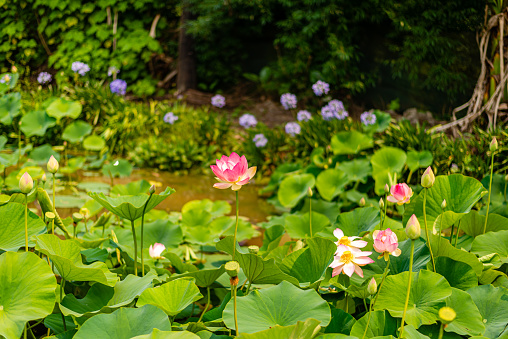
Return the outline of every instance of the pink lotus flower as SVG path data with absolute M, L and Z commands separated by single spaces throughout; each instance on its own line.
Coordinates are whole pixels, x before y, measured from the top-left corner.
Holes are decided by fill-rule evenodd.
M 386 262 L 388 259 L 390 254 L 397 257 L 401 254 L 401 250 L 398 247 L 398 240 L 397 235 L 388 228 L 388 229 L 381 231 L 377 230 L 373 232 L 374 242 L 374 248 L 377 252 L 382 254 L 378 258 L 384 257 Z
M 232 188 L 232 190 L 239 190 L 244 185 L 249 183 L 249 180 L 253 178 L 256 172 L 256 166 L 248 168 L 248 164 L 245 156 L 240 157 L 237 153 L 233 152 L 229 157 L 223 155 L 222 158 L 217 160 L 215 165 L 210 166 L 216 177 L 219 183 L 213 184 L 215 188 L 223 189 Z
M 363 272 L 360 266 L 364 266 L 374 262 L 371 258 L 367 257 L 373 253 L 371 252 L 363 252 L 355 248 L 351 248 L 343 245 L 339 245 L 334 260 L 329 266 L 333 268 L 332 277 L 336 276 L 342 272 L 350 277 L 351 277 L 353 273 L 357 273 L 361 277 L 363 278 Z
M 405 203 L 409 203 L 413 193 L 412 189 L 406 184 L 404 183 L 400 183 L 402 184 L 397 184 L 392 186 L 390 190 L 391 196 L 387 196 L 387 200 L 391 202 L 396 203 L 399 205 L 403 205 Z
M 166 249 L 164 245 L 159 243 L 154 243 L 156 244 L 150 245 L 149 250 L 149 255 L 154 259 L 163 259 L 165 258 L 161 256 L 162 252 Z
M 336 228 L 333 232 L 334 236 L 339 240 L 336 242 L 337 246 L 343 245 L 353 249 L 359 249 L 365 247 L 367 244 L 367 242 L 362 240 L 355 240 L 357 239 L 361 239 L 360 237 L 356 236 L 351 237 L 345 236 L 343 232 L 340 228 Z

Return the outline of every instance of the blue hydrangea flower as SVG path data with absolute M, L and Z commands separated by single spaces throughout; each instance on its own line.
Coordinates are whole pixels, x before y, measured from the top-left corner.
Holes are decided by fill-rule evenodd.
M 52 76 L 50 73 L 46 72 L 40 72 L 37 78 L 38 83 L 43 84 L 44 84 L 48 83 L 52 81 Z
M 116 79 L 111 82 L 110 85 L 111 92 L 120 95 L 125 95 L 126 91 L 127 85 L 126 81 L 120 79 Z
M 375 124 L 377 119 L 376 115 L 371 112 L 365 112 L 361 114 L 360 118 L 362 123 L 367 126 Z
M 297 100 L 296 95 L 290 93 L 286 93 L 282 95 L 281 94 L 280 101 L 281 103 L 284 108 L 284 109 L 288 110 L 291 109 L 295 109 L 297 105 Z
M 342 111 L 334 112 L 335 117 L 339 120 L 343 120 L 347 118 L 349 115 L 347 111 L 343 110 Z
M 311 113 L 305 110 L 302 110 L 297 113 L 297 120 L 300 121 L 306 121 L 311 120 L 312 116 Z
M 336 118 L 335 112 L 330 108 L 331 107 L 327 105 L 323 107 L 322 106 L 321 113 L 323 120 L 324 120 L 328 121 L 333 119 Z
M 255 142 L 256 147 L 260 148 L 266 146 L 268 139 L 263 135 L 265 134 L 256 134 L 253 139 L 254 144 Z
M 11 79 L 10 75 L 6 74 L 5 76 L 0 78 L 0 83 L 6 83 L 10 81 Z
M 108 69 L 108 76 L 111 77 L 112 75 L 116 75 L 121 72 L 120 71 L 116 66 L 110 66 Z
M 165 123 L 171 124 L 171 125 L 175 123 L 179 118 L 179 117 L 172 112 L 167 112 L 169 113 L 166 113 L 163 119 Z
M 301 130 L 301 126 L 296 122 L 290 122 L 286 124 L 285 128 L 285 132 L 290 135 L 293 136 L 297 135 L 295 134 L 300 134 Z
M 90 67 L 87 64 L 80 61 L 77 61 L 72 63 L 71 68 L 74 73 L 77 73 L 81 75 L 82 76 L 86 75 L 86 73 L 90 71 Z
M 221 108 L 225 106 L 226 104 L 226 102 L 225 97 L 219 94 L 217 94 L 211 98 L 211 104 L 216 107 Z
M 321 96 L 324 94 L 328 94 L 330 89 L 329 84 L 323 81 L 319 80 L 314 84 L 312 85 L 312 89 L 316 96 Z
M 345 111 L 345 108 L 342 102 L 343 101 L 341 101 L 334 99 L 329 102 L 328 105 L 334 112 Z
M 242 127 L 247 128 L 253 127 L 257 125 L 257 119 L 251 114 L 247 114 L 249 113 L 242 115 L 239 119 L 239 123 Z

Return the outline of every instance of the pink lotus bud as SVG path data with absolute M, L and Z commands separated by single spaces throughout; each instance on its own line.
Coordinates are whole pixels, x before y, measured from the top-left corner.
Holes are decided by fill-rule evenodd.
M 387 197 L 387 200 L 391 202 L 396 203 L 399 205 L 403 205 L 405 203 L 409 203 L 413 193 L 412 189 L 406 184 L 404 183 L 400 183 L 402 184 L 397 184 L 392 186 L 390 190 L 391 195 Z
M 367 287 L 367 292 L 371 295 L 372 295 L 376 294 L 377 290 L 377 283 L 375 279 L 373 278 L 372 277 Z
M 406 234 L 410 239 L 415 240 L 419 239 L 421 234 L 421 229 L 420 224 L 415 214 L 413 214 L 408 221 L 406 225 L 406 229 L 405 230 Z
M 490 151 L 493 152 L 497 150 L 498 148 L 498 143 L 496 137 L 494 137 L 491 142 L 489 148 Z
M 25 172 L 20 179 L 19 183 L 19 187 L 21 191 L 23 194 L 27 194 L 31 192 L 33 188 L 34 184 L 32 177 L 27 173 L 29 172 Z
M 42 177 L 41 178 L 41 179 L 44 184 L 47 180 L 46 173 L 43 173 Z
M 364 207 L 366 204 L 365 198 L 363 197 L 362 197 L 359 202 L 359 206 L 362 207 Z
M 384 207 L 384 202 L 383 198 L 380 198 L 379 203 L 380 210 L 381 209 L 385 208 Z
M 55 157 L 52 155 L 49 160 L 47 164 L 47 168 L 50 173 L 54 174 L 58 171 L 59 167 L 59 164 Z
M 384 189 L 385 193 L 390 193 L 390 188 L 388 184 L 385 184 Z
M 441 205 L 441 208 L 444 210 L 446 208 L 447 204 L 446 200 L 444 198 Z
M 149 194 L 154 194 L 156 190 L 155 185 L 151 185 L 153 186 L 150 186 L 149 190 Z
M 308 191 L 309 198 L 310 197 L 314 196 L 313 195 L 312 187 L 311 189 L 309 186 Z
M 163 259 L 165 258 L 161 256 L 162 252 L 166 249 L 164 245 L 159 243 L 154 243 L 156 244 L 150 245 L 149 250 L 149 255 L 154 259 Z
M 398 247 L 398 240 L 397 235 L 389 229 L 378 231 L 380 230 L 373 231 L 374 243 L 374 248 L 377 252 L 381 254 L 379 257 L 385 257 L 385 260 L 388 260 L 388 255 L 399 256 L 401 251 Z
M 248 184 L 250 180 L 254 177 L 257 168 L 255 166 L 248 168 L 248 164 L 245 156 L 240 157 L 237 153 L 234 152 L 228 157 L 224 155 L 216 161 L 216 165 L 212 165 L 211 168 L 215 175 L 219 183 L 214 184 L 214 188 L 224 189 L 231 188 L 233 190 L 239 190 L 243 185 Z
M 421 179 L 421 185 L 425 188 L 429 188 L 433 186 L 435 181 L 435 177 L 433 172 L 430 166 L 425 170 L 425 171 Z

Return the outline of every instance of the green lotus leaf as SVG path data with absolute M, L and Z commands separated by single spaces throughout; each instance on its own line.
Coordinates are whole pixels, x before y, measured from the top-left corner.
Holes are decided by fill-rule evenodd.
M 69 101 L 64 98 L 58 98 L 51 103 L 47 108 L 46 111 L 49 116 L 55 118 L 57 122 L 61 119 L 65 117 L 69 117 L 70 118 L 75 119 L 79 117 L 82 111 L 82 106 L 79 102 L 73 101 Z
M 102 262 L 95 262 L 89 265 L 85 265 L 82 261 L 81 250 L 79 243 L 72 239 L 66 240 L 62 240 L 52 234 L 44 234 L 35 237 L 36 243 L 36 250 L 40 251 L 48 256 L 54 264 L 59 273 L 65 280 L 72 281 L 95 281 L 110 286 L 114 286 L 118 280 L 117 275 L 109 271 L 106 264 Z
M 339 228 L 343 231 L 345 235 L 350 236 L 358 236 L 365 232 L 374 230 L 375 226 L 379 224 L 380 220 L 379 210 L 374 207 L 365 207 L 361 208 L 357 208 L 349 212 L 342 213 L 338 215 L 337 221 L 333 224 L 334 228 Z
M 147 289 L 142 292 L 137 302 L 138 307 L 149 304 L 156 306 L 164 311 L 168 316 L 175 316 L 191 304 L 203 297 L 195 283 L 194 278 L 180 278 L 182 279 L 173 280 L 156 287 Z
M 102 166 L 102 172 L 105 176 L 110 177 L 127 177 L 131 175 L 133 168 L 132 164 L 130 164 L 127 160 L 123 159 L 116 159 L 109 163 Z
M 89 135 L 92 131 L 92 126 L 88 123 L 84 121 L 79 120 L 72 123 L 65 128 L 62 135 L 62 139 L 70 142 L 71 143 L 75 143 L 82 142 L 85 136 Z
M 314 289 L 302 290 L 285 281 L 278 285 L 264 289 L 251 291 L 247 296 L 237 297 L 237 313 L 239 329 L 241 333 L 253 333 L 269 329 L 277 325 L 284 326 L 295 325 L 300 321 L 304 321 L 310 318 L 315 319 L 320 322 L 322 326 L 327 326 L 331 319 L 330 309 L 328 303 L 320 297 Z M 223 318 L 224 322 L 228 328 L 235 329 L 235 324 L 233 314 L 233 302 L 231 299 L 226 306 L 223 313 Z
M 112 190 L 111 191 L 112 194 L 125 195 L 136 195 L 144 193 L 147 193 L 151 185 L 149 182 L 143 179 L 144 180 L 134 181 L 127 184 L 120 184 L 113 186 Z
M 332 317 L 330 323 L 326 328 L 324 332 L 327 333 L 340 333 L 346 335 L 350 334 L 351 330 L 353 326 L 357 320 L 353 316 L 341 309 L 335 308 L 331 308 L 331 313 Z
M 161 331 L 155 328 L 151 334 L 137 336 L 132 338 L 133 339 L 200 339 L 201 337 L 191 332 L 187 331 L 177 331 L 173 332 L 167 331 Z M 213 335 L 212 332 L 205 331 Z
M 21 93 L 10 93 L 4 95 L 0 97 L 0 123 L 7 125 L 11 125 L 14 118 L 20 114 L 21 102 Z
M 470 288 L 478 286 L 478 278 L 473 268 L 469 264 L 462 262 L 456 261 L 448 257 L 441 256 L 436 258 L 435 257 L 436 273 L 440 274 L 446 278 L 451 287 L 466 291 Z M 429 261 L 427 264 L 427 269 L 432 271 L 432 263 Z
M 15 203 L 9 203 L 0 206 L 1 223 L 0 240 L 0 250 L 7 251 L 16 251 L 20 248 L 25 246 L 25 207 L 23 204 Z M 30 211 L 28 211 L 28 243 L 29 247 L 33 247 L 35 244 L 31 238 L 46 231 L 46 225 L 37 215 Z
M 448 257 L 456 261 L 463 262 L 467 264 L 473 268 L 475 272 L 478 276 L 482 273 L 483 269 L 483 265 L 474 254 L 457 248 L 451 245 L 449 241 L 443 237 L 430 234 L 431 241 L 431 245 L 433 254 L 435 258 L 441 256 Z
M 106 183 L 102 182 L 84 181 L 86 182 L 82 182 L 78 183 L 77 188 L 84 191 L 89 192 L 93 191 L 98 192 L 108 193 L 110 190 L 110 185 Z M 102 205 L 101 205 L 97 203 L 96 204 L 102 209 Z M 89 201 L 95 202 L 94 200 L 90 199 Z M 115 187 L 117 186 L 119 185 L 115 185 Z M 144 192 L 148 191 L 148 189 Z
M 274 259 L 265 260 L 256 254 L 247 254 L 241 253 L 238 244 L 234 245 L 233 238 L 232 236 L 227 236 L 216 244 L 217 250 L 225 252 L 232 255 L 234 249 L 236 251 L 235 256 L 235 260 L 239 262 L 240 266 L 248 280 L 253 284 L 277 284 L 283 281 L 288 281 L 298 286 L 298 280 L 295 278 L 282 272 L 280 268 L 275 264 Z
M 456 311 L 456 317 L 445 329 L 446 332 L 454 332 L 460 335 L 465 335 L 469 336 L 480 335 L 484 333 L 485 327 L 482 320 L 482 316 L 470 295 L 466 292 L 452 287 L 452 294 L 446 300 L 446 306 L 450 307 Z
M 505 331 L 508 324 L 508 318 L 506 315 L 506 310 L 508 310 L 508 289 L 501 287 L 495 287 L 491 285 L 481 285 L 470 289 L 467 291 L 471 296 L 479 311 L 483 319 L 483 322 L 485 326 L 485 332 L 481 334 L 488 338 L 501 338 L 500 334 Z
M 27 321 L 35 320 L 43 318 L 52 313 L 56 299 L 55 291 L 57 287 L 56 279 L 49 265 L 43 260 L 33 253 L 29 252 L 18 253 L 14 252 L 6 252 L 0 255 L 0 305 L 0 335 L 8 339 L 17 339 L 21 337 L 24 328 Z
M 392 185 L 390 178 L 393 174 L 401 172 L 404 166 L 407 157 L 405 152 L 399 148 L 391 147 L 383 147 L 375 152 L 371 158 L 372 170 L 375 181 L 375 190 L 378 195 L 384 194 L 384 188 L 385 184 Z
M 257 237 L 260 233 L 255 229 L 251 223 L 244 219 L 240 218 L 238 223 L 237 234 L 237 240 L 239 242 Z M 235 217 L 219 217 L 213 221 L 208 227 L 213 231 L 214 227 L 218 227 L 218 223 L 222 222 L 221 227 L 226 226 L 229 224 L 230 226 L 221 232 L 217 232 L 216 234 L 220 234 L 221 237 L 230 235 L 234 235 L 235 231 Z M 229 219 L 229 222 L 226 222 L 225 219 Z
M 53 156 L 55 157 L 57 161 L 60 161 L 60 155 L 58 152 L 54 151 L 50 144 L 45 144 L 35 148 L 30 152 L 29 157 L 32 160 L 39 164 L 43 164 L 46 165 L 50 157 Z
M 231 205 L 226 201 L 219 200 L 217 201 L 212 201 L 208 199 L 204 199 L 202 200 L 195 200 L 187 202 L 181 209 L 182 214 L 191 210 L 204 210 L 210 213 L 214 218 L 226 215 L 231 212 Z
M 480 235 L 475 238 L 472 244 L 471 251 L 481 257 L 494 253 L 500 255 L 502 261 L 508 262 L 508 230 L 502 230 L 504 231 L 493 232 L 489 232 L 485 234 Z
M 343 131 L 336 134 L 332 137 L 331 142 L 331 146 L 332 150 L 335 155 L 348 154 L 356 154 L 365 149 L 372 148 L 373 146 L 373 139 L 369 136 L 355 130 L 349 131 Z
M 460 219 L 460 227 L 463 232 L 469 236 L 476 237 L 485 233 L 490 232 L 495 232 L 504 230 L 508 230 L 508 218 L 497 214 L 489 213 L 488 219 L 487 221 L 486 232 L 483 231 L 485 226 L 485 216 L 480 214 L 476 211 L 471 211 Z
M 368 328 L 367 333 L 365 337 L 370 338 L 381 336 L 394 335 L 397 331 L 397 321 L 387 312 L 383 310 L 377 311 L 372 311 L 371 317 Z M 365 332 L 365 330 L 369 314 L 365 314 L 362 318 L 358 319 L 352 327 L 350 335 L 355 337 L 362 338 Z
M 136 336 L 150 334 L 156 329 L 167 331 L 171 331 L 171 324 L 166 314 L 161 310 L 155 306 L 151 305 L 146 305 L 139 308 L 121 308 L 110 314 L 98 314 L 87 320 L 81 327 L 73 338 L 74 339 L 106 338 L 125 339 L 130 339 Z
M 261 331 L 253 333 L 245 333 L 243 332 L 236 338 L 241 339 L 286 339 L 290 338 L 294 339 L 299 338 L 313 338 L 315 334 L 319 331 L 321 327 L 319 325 L 320 321 L 311 318 L 304 321 L 299 321 L 294 325 L 285 326 L 275 325 L 274 327 Z
M 279 202 L 285 207 L 295 207 L 301 199 L 305 197 L 308 193 L 309 188 L 312 189 L 315 184 L 315 177 L 311 174 L 299 174 L 287 176 L 281 183 L 277 194 Z
M 372 172 L 372 168 L 369 160 L 365 159 L 356 159 L 347 162 L 343 162 L 339 164 L 338 169 L 344 172 L 348 178 L 349 182 L 361 181 L 362 183 L 366 183 L 368 177 Z
M 84 149 L 91 151 L 101 151 L 106 145 L 106 141 L 100 136 L 94 135 L 90 135 L 84 139 L 83 144 Z
M 285 220 L 285 228 L 289 235 L 293 238 L 302 239 L 311 237 L 316 234 L 324 230 L 330 223 L 329 219 L 325 215 L 312 211 L 309 217 L 309 213 L 301 214 L 296 214 L 288 215 Z M 312 222 L 312 235 L 311 232 L 311 220 Z
M 180 274 L 172 274 L 166 281 L 170 281 L 186 277 L 195 279 L 195 284 L 200 287 L 208 287 L 212 285 L 216 280 L 224 274 L 225 270 L 224 265 L 221 265 L 221 267 L 217 269 L 207 269 L 191 272 Z
M 438 310 L 445 305 L 445 300 L 452 292 L 449 284 L 444 277 L 436 273 L 422 269 L 419 273 L 412 272 L 412 278 L 410 296 L 406 316 L 406 322 L 417 329 L 422 325 L 435 323 L 439 319 L 438 314 Z M 409 272 L 404 272 L 396 275 L 390 275 L 386 277 L 383 287 L 378 295 L 378 299 L 374 307 L 375 310 L 388 310 L 393 317 L 402 317 L 404 309 L 405 302 L 409 277 Z
M 422 152 L 415 151 L 411 151 L 407 153 L 407 165 L 410 170 L 410 171 L 414 172 L 421 168 L 425 168 L 431 165 L 433 161 L 433 156 L 431 152 L 427 151 L 420 151 Z
M 343 192 L 344 192 L 344 187 L 350 182 L 350 178 L 342 171 L 337 169 L 329 169 L 320 173 L 317 177 L 316 182 L 316 186 L 320 194 L 325 200 L 330 201 Z
M 307 247 L 303 248 L 288 255 L 279 266 L 281 270 L 287 274 L 296 278 L 301 283 L 309 283 L 311 284 L 319 280 L 323 277 L 326 270 L 333 260 L 333 256 L 337 249 L 336 244 L 332 241 L 321 238 L 311 238 L 306 240 Z
M 74 173 L 78 170 L 83 168 L 86 162 L 86 158 L 78 156 L 79 157 L 74 157 L 68 160 L 66 164 L 66 166 L 61 167 L 59 171 L 63 174 L 70 174 Z
M 207 226 L 211 223 L 212 217 L 211 213 L 205 210 L 187 210 L 189 211 L 182 212 L 182 224 L 187 227 Z
M 35 135 L 40 136 L 44 136 L 48 128 L 52 127 L 56 125 L 56 120 L 53 118 L 48 116 L 45 111 L 31 111 L 22 117 L 20 121 L 20 128 L 26 137 L 30 137 Z
M 111 212 L 123 218 L 133 221 L 141 217 L 146 204 L 145 213 L 151 210 L 175 191 L 174 189 L 167 187 L 166 190 L 158 194 L 153 194 L 147 205 L 146 203 L 150 196 L 147 194 L 142 194 L 130 196 L 120 196 L 116 197 L 106 196 L 102 193 L 89 192 L 88 195 L 98 202 Z
M 8 140 L 6 136 L 2 135 L 0 135 L 0 151 L 4 149 L 5 145 L 6 145 Z

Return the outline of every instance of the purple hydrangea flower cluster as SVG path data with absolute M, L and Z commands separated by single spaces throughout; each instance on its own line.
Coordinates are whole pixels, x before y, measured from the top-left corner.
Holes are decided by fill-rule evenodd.
M 323 120 L 328 121 L 333 119 L 336 118 L 334 111 L 327 105 L 323 107 L 322 106 L 321 113 Z
M 321 96 L 324 94 L 328 94 L 330 89 L 329 84 L 323 81 L 319 80 L 314 84 L 312 85 L 312 89 L 316 96 Z
M 290 135 L 293 136 L 297 135 L 295 134 L 300 134 L 301 130 L 301 126 L 296 122 L 290 122 L 286 124 L 285 128 L 285 132 Z
M 110 66 L 108 69 L 108 76 L 111 77 L 112 75 L 116 75 L 121 72 L 120 71 L 116 66 Z
M 90 67 L 87 64 L 80 61 L 77 61 L 72 63 L 71 68 L 74 73 L 77 73 L 81 75 L 82 76 L 86 75 L 86 73 L 90 71 Z
M 377 118 L 375 114 L 371 112 L 365 112 L 361 114 L 360 119 L 363 124 L 367 126 L 370 125 L 372 125 L 376 123 Z
M 5 76 L 0 78 L 0 83 L 6 83 L 10 81 L 11 79 L 10 75 L 6 74 Z
M 307 121 L 312 119 L 312 117 L 311 113 L 306 110 L 302 110 L 297 113 L 297 120 L 300 121 Z
M 37 78 L 38 83 L 43 84 L 44 84 L 48 83 L 52 81 L 52 76 L 50 73 L 46 72 L 40 72 Z
M 111 82 L 110 85 L 111 92 L 120 95 L 125 95 L 126 91 L 127 85 L 126 81 L 120 79 L 116 79 Z
M 338 100 L 331 100 L 328 104 L 321 109 L 321 114 L 324 120 L 331 120 L 335 118 L 339 120 L 343 120 L 347 117 L 349 116 L 348 112 L 346 111 L 342 102 Z
M 282 95 L 281 94 L 280 101 L 281 103 L 284 108 L 284 109 L 288 110 L 291 109 L 295 109 L 297 106 L 297 99 L 296 95 L 290 93 L 286 93 Z
M 239 118 L 239 123 L 242 127 L 247 128 L 253 127 L 257 125 L 257 120 L 254 115 L 248 113 L 243 115 Z
M 211 98 L 211 104 L 216 107 L 221 108 L 225 106 L 226 104 L 226 102 L 225 97 L 219 94 L 217 94 Z
M 255 146 L 259 148 L 262 147 L 266 146 L 268 140 L 264 135 L 264 134 L 259 133 L 261 134 L 256 134 L 253 139 L 253 141 L 255 144 Z
M 172 112 L 167 112 L 169 113 L 166 113 L 163 119 L 165 123 L 171 124 L 171 125 L 175 123 L 179 118 L 179 117 Z

